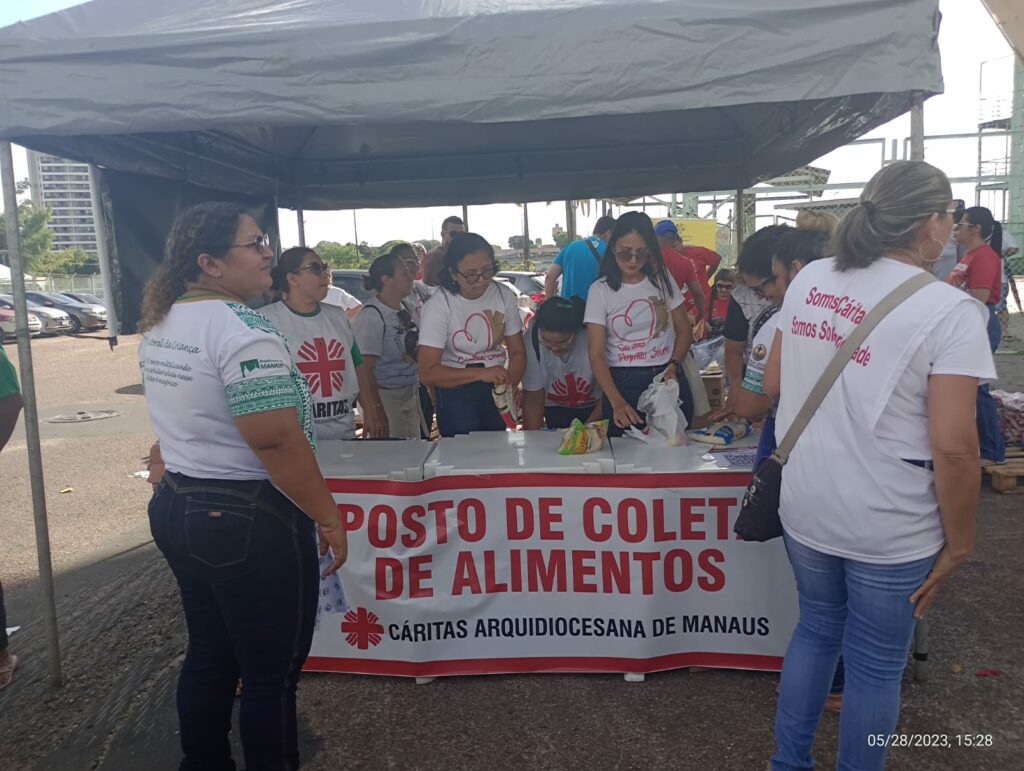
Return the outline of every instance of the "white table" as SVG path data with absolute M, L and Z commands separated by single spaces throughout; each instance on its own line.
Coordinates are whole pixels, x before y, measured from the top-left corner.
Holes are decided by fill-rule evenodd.
M 750 468 L 730 468 L 722 462 L 721 452 L 710 453 L 712 449 L 720 450 L 722 446 L 699 443 L 690 438 L 689 444 L 678 447 L 662 447 L 651 445 L 626 436 L 611 439 L 611 449 L 614 459 L 614 474 L 684 473 L 701 473 L 727 471 L 750 472 Z M 729 450 L 739 451 L 757 448 L 760 433 L 756 432 L 733 444 L 727 446 Z
M 607 443 L 599 452 L 583 455 L 562 456 L 557 453 L 563 434 L 563 430 L 549 431 L 481 432 L 440 439 L 435 450 L 424 466 L 425 478 L 462 474 L 469 475 L 523 473 L 612 474 L 615 469 L 612 453 Z
M 403 440 L 383 440 L 319 441 L 317 455 L 321 470 L 325 478 L 340 479 L 384 480 L 416 482 L 423 479 L 424 465 L 436 446 L 432 442 L 413 439 Z

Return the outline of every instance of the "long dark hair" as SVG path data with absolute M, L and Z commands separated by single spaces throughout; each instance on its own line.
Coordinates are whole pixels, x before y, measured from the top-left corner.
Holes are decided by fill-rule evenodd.
M 539 307 L 531 323 L 531 342 L 538 359 L 540 359 L 539 330 L 568 333 L 575 332 L 585 328 L 584 319 L 586 303 L 579 295 L 568 298 L 554 296 L 544 301 Z
M 992 212 L 986 207 L 975 206 L 966 209 L 960 221 L 979 226 L 981 235 L 998 255 L 1002 258 L 1002 225 L 994 219 Z
M 231 250 L 239 225 L 239 218 L 245 213 L 235 205 L 222 202 L 207 202 L 187 208 L 176 218 L 166 241 L 164 258 L 156 273 L 145 287 L 141 318 L 137 328 L 140 334 L 150 330 L 164 319 L 177 298 L 185 292 L 188 283 L 199 278 L 201 271 L 197 260 L 202 253 L 221 259 Z
M 479 251 L 487 252 L 494 272 L 498 272 L 498 265 L 495 259 L 494 249 L 488 241 L 479 234 L 467 232 L 454 232 L 452 236 L 452 241 L 445 254 L 439 276 L 441 287 L 453 294 L 460 294 L 460 288 L 454 277 L 454 273 L 458 270 L 459 263 L 468 255 Z
M 805 265 L 825 257 L 827 253 L 830 240 L 828 232 L 818 230 L 788 229 L 777 239 L 773 259 L 778 261 L 785 267 L 788 275 L 791 263 L 795 261 Z
M 288 275 L 298 270 L 308 254 L 317 254 L 312 248 L 299 246 L 290 248 L 282 253 L 277 265 L 272 269 L 271 274 L 273 283 L 272 290 L 287 295 L 289 291 Z
M 389 252 L 376 258 L 371 265 L 367 275 L 363 281 L 364 288 L 378 293 L 383 290 L 383 277 L 394 278 L 396 267 L 401 261 L 398 246 Z
M 651 256 L 640 270 L 659 288 L 671 296 L 672 281 L 667 271 L 652 221 L 648 215 L 639 211 L 630 211 L 621 215 L 616 221 L 601 264 L 599 277 L 605 278 L 608 285 L 613 291 L 618 291 L 622 284 L 622 273 L 615 259 L 615 250 L 618 240 L 631 233 L 638 233 L 644 241 Z

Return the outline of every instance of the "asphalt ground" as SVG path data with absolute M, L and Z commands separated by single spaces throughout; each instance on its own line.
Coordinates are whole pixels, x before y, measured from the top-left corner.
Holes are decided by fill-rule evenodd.
M 173 769 L 178 759 L 173 688 L 186 641 L 174 580 L 149 539 L 145 513 L 149 486 L 131 474 L 140 469 L 151 440 L 136 365 L 137 338 L 125 337 L 113 352 L 103 341 L 85 338 L 36 339 L 33 343 L 65 680 L 63 689 L 48 688 L 25 446 L 21 427 L 0 458 L 0 576 L 4 580 L 10 624 L 23 626 L 11 639 L 11 649 L 22 657 L 14 684 L 0 694 L 0 769 Z M 304 768 L 588 768 L 761 769 L 772 752 L 776 675 L 726 671 L 677 671 L 650 675 L 644 683 L 627 683 L 612 675 L 462 676 L 419 686 L 406 679 L 317 674 L 304 676 L 298 697 Z M 899 733 L 991 736 L 991 747 L 894 748 L 889 757 L 890 769 L 1017 769 L 1024 749 L 1024 684 L 1019 660 L 1024 636 L 1020 558 L 1024 544 L 1024 497 L 997 495 L 986 488 L 979 508 L 978 541 L 973 560 L 948 584 L 931 612 L 930 680 L 914 683 L 907 668 Z M 1024 391 L 1024 324 L 1018 314 L 998 363 L 1002 389 Z M 838 720 L 826 715 L 819 730 L 815 756 L 822 767 L 835 767 Z M 52 424 L 46 418 L 75 411 L 117 409 L 119 417 L 87 424 Z

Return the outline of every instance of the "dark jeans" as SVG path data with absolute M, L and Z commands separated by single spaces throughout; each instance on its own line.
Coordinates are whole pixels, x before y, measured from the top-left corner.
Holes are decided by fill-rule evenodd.
M 475 431 L 505 431 L 506 426 L 493 400 L 492 384 L 483 382 L 476 382 L 451 388 L 435 387 L 438 429 L 442 437 L 452 437 L 458 434 L 465 434 Z
M 1005 461 L 1005 442 L 1000 426 L 996 404 L 990 392 L 989 383 L 979 386 L 976 401 L 976 418 L 979 437 L 980 454 L 983 459 L 999 462 Z M 989 317 L 987 329 L 991 350 L 995 352 L 1001 340 L 1001 327 L 994 306 L 988 305 Z
M 640 396 L 651 384 L 656 376 L 665 370 L 667 365 L 651 367 L 610 367 L 610 373 L 613 381 L 624 399 L 635 409 Z M 694 410 L 694 403 L 691 390 L 682 369 L 677 366 L 677 377 L 679 384 L 679 405 L 688 423 L 692 422 Z M 603 416 L 609 418 L 609 436 L 615 437 L 622 436 L 623 430 L 614 424 L 614 411 L 609 400 L 605 395 L 602 406 Z M 646 417 L 644 413 L 637 410 L 642 420 Z M 637 427 L 644 428 L 646 422 Z
M 247 771 L 293 769 L 299 766 L 296 719 L 296 691 L 301 669 L 311 647 L 318 594 L 318 558 L 312 521 L 267 481 L 202 480 L 168 472 L 150 503 L 149 514 L 153 537 L 178 580 L 188 631 L 188 649 L 178 684 L 177 699 L 182 751 L 181 771 L 235 770 L 228 739 L 236 684 L 240 676 L 244 683 L 240 716 L 240 732 Z
M 562 406 L 553 405 L 544 407 L 544 414 L 546 427 L 550 429 L 563 429 L 569 427 L 573 420 L 577 418 L 582 422 L 586 423 L 588 418 L 593 411 L 593 407 L 574 408 Z

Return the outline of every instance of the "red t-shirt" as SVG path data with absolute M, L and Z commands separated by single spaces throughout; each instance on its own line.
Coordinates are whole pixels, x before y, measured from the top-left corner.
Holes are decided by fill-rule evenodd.
M 690 259 L 694 266 L 697 278 L 703 287 L 708 307 L 711 303 L 711 287 L 709 281 L 709 274 L 716 269 L 721 261 L 721 256 L 715 251 L 699 246 L 689 246 L 683 248 L 682 255 Z
M 997 305 L 1001 300 L 1002 259 L 988 244 L 982 244 L 964 255 L 952 271 L 948 275 L 945 281 L 965 291 L 976 289 L 989 289 L 989 295 L 985 302 L 988 305 Z
M 699 281 L 693 262 L 675 250 L 669 247 L 662 246 L 661 251 L 666 267 L 676 282 L 684 296 L 684 305 L 687 312 L 691 314 L 696 314 L 696 306 L 689 286 L 690 282 Z
M 732 296 L 721 297 L 716 293 L 710 304 L 710 320 L 714 321 L 720 319 L 724 321 L 726 319 L 731 297 Z

